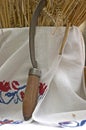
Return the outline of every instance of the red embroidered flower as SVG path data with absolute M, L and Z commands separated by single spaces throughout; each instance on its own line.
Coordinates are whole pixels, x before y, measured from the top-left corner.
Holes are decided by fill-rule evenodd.
M 16 90 L 18 90 L 19 85 L 18 81 L 11 81 L 13 82 L 8 81 L 8 82 L 4 80 L 2 81 L 0 81 L 0 91 L 7 92 L 13 89 Z
M 21 98 L 22 100 L 24 97 L 24 92 L 22 91 L 20 92 Z
M 47 87 L 48 86 L 44 83 L 40 83 L 39 90 L 39 94 L 42 95 L 43 95 L 43 94 L 45 91 Z
M 21 85 L 17 82 L 19 81 L 12 81 L 11 85 L 12 83 L 12 87 L 14 90 L 18 90 L 18 86 Z
M 4 80 L 2 81 L 0 81 L 0 91 L 7 92 L 10 90 L 11 90 L 10 83 L 11 82 L 7 82 Z

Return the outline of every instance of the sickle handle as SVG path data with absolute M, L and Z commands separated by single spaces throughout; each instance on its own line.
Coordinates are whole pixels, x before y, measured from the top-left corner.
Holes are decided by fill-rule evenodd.
M 29 120 L 31 117 L 37 103 L 38 95 L 39 87 L 39 83 L 40 77 L 39 76 L 40 72 L 38 70 L 37 72 L 37 68 L 36 71 L 32 70 L 34 71 L 31 70 L 29 75 L 26 88 L 24 97 L 23 102 L 23 114 L 24 120 Z

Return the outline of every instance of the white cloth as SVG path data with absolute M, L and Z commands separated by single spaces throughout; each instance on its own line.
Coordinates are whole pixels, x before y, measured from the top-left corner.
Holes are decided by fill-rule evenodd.
M 70 29 L 66 43 L 63 49 L 63 51 L 62 55 L 57 54 L 61 45 L 65 30 L 65 27 L 59 27 L 55 33 L 55 34 L 51 33 L 54 31 L 55 27 L 37 27 L 36 35 L 35 40 L 36 53 L 36 57 L 38 64 L 38 65 L 42 72 L 42 76 L 41 76 L 39 89 L 38 102 L 32 116 L 32 120 L 42 124 L 62 127 L 67 126 L 72 123 L 69 123 L 64 121 L 69 121 L 75 123 L 74 121 L 80 122 L 83 121 L 85 122 L 82 124 L 85 124 L 86 116 L 86 92 L 84 80 L 84 73 L 83 73 L 85 58 L 84 43 L 83 38 L 81 33 L 77 27 L 74 26 L 70 28 Z M 29 52 L 29 37 L 28 28 L 16 28 L 14 29 L 3 29 L 3 33 L 0 29 L 0 120 L 4 122 L 6 121 L 5 119 L 9 120 L 7 121 L 14 120 L 22 121 L 24 122 L 22 123 L 27 123 L 23 121 L 22 109 L 22 98 L 23 98 L 26 85 L 29 68 L 33 67 L 32 66 L 30 59 Z

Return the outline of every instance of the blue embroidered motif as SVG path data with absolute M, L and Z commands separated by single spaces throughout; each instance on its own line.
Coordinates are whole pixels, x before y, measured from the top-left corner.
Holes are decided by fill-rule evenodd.
M 57 127 L 63 128 L 68 127 L 74 128 L 75 127 L 80 127 L 86 125 L 86 120 L 83 120 L 79 121 L 72 121 L 60 122 L 58 123 Z

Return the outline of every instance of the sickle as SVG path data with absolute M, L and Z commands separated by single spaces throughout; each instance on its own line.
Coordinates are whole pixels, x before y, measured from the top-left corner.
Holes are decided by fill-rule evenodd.
M 34 42 L 35 44 L 34 39 L 36 30 L 37 20 L 38 22 L 38 17 L 43 8 L 46 4 L 46 0 L 40 0 L 40 1 L 32 17 L 32 18 L 29 31 L 29 44 L 30 56 L 33 68 L 32 67 L 29 71 L 29 74 L 27 82 L 27 84 L 24 97 L 23 102 L 23 114 L 24 120 L 29 120 L 29 117 L 30 119 L 37 103 L 38 94 L 39 88 L 39 82 L 41 74 L 40 70 L 38 69 L 38 65 L 36 60 L 35 57 L 35 47 Z

